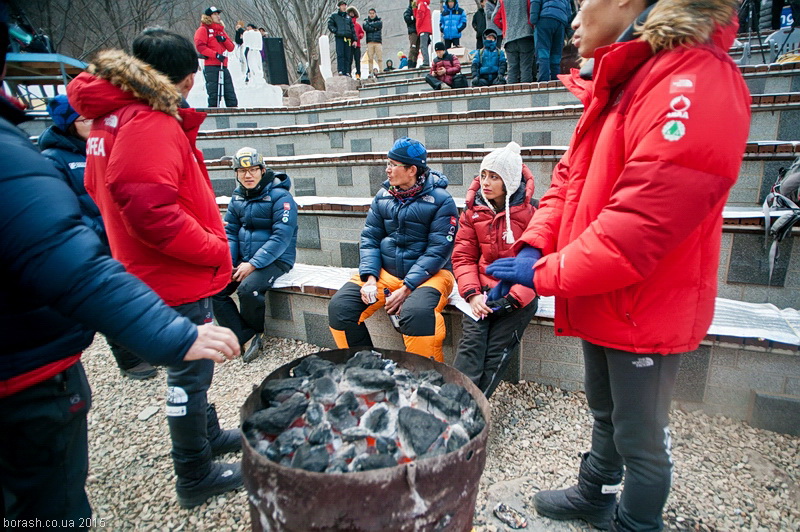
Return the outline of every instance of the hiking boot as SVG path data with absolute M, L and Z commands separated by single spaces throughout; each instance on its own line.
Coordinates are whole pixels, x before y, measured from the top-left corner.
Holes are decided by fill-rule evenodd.
M 237 489 L 243 485 L 240 462 L 230 464 L 224 463 L 212 463 L 206 475 L 198 479 L 191 479 L 179 477 L 176 483 L 176 489 L 178 501 L 181 508 L 189 509 L 200 505 L 213 496 Z
M 247 349 L 242 356 L 243 362 L 248 363 L 256 359 L 260 354 L 263 342 L 262 335 L 260 334 L 256 334 L 252 341 L 250 345 Z
M 122 375 L 133 380 L 145 380 L 154 377 L 157 373 L 157 369 L 147 362 L 143 361 L 131 368 L 126 370 L 121 370 Z
M 619 490 L 622 477 L 622 471 L 615 475 L 602 475 L 587 464 L 587 452 L 582 457 L 577 485 L 561 490 L 540 491 L 534 495 L 534 505 L 538 514 L 557 520 L 581 519 L 600 529 L 605 530 L 609 528 L 616 506 L 616 495 Z
M 222 430 L 220 427 L 214 403 L 207 406 L 207 433 L 209 442 L 213 456 L 240 451 L 242 446 L 241 441 L 241 433 L 239 429 Z

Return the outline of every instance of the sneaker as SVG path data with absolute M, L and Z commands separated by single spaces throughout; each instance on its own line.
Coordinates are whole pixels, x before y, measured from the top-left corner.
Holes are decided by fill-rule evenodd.
M 241 464 L 237 462 L 232 464 L 222 463 L 212 463 L 208 473 L 202 478 L 196 481 L 182 479 L 179 477 L 176 486 L 177 498 L 181 508 L 188 509 L 201 505 L 213 496 L 237 489 L 243 485 L 241 470 Z
M 263 342 L 262 335 L 257 333 L 250 345 L 247 349 L 242 356 L 243 362 L 248 363 L 256 359 L 260 354 Z
M 133 380 L 145 380 L 154 377 L 157 373 L 157 369 L 147 362 L 143 361 L 132 368 L 125 370 L 121 370 L 122 375 Z

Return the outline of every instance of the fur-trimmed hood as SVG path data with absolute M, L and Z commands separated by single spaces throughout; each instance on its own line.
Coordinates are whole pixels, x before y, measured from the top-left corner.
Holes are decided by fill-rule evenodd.
M 724 32 L 725 36 L 715 34 L 717 28 L 723 28 L 735 24 L 735 17 L 738 7 L 738 0 L 660 0 L 652 9 L 644 24 L 637 28 L 637 32 L 645 42 L 649 44 L 654 52 L 708 42 L 714 37 L 716 44 L 726 50 L 730 47 L 735 30 L 731 34 L 731 41 L 726 43 L 722 41 L 729 32 Z
M 220 26 L 223 30 L 225 26 L 223 22 L 217 23 L 215 23 L 211 17 L 207 15 L 203 14 L 200 20 L 202 25 L 216 26 Z
M 144 102 L 154 110 L 163 112 L 181 120 L 178 110 L 182 100 L 181 94 L 166 76 L 148 64 L 120 50 L 107 50 L 98 53 L 87 69 L 88 74 L 80 74 L 70 85 L 70 101 L 74 108 L 87 118 L 95 118 L 103 116 L 131 103 Z

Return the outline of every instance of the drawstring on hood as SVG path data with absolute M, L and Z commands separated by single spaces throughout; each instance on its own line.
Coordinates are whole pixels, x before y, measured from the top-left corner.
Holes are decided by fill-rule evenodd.
M 522 179 L 522 167 L 521 148 L 518 143 L 511 141 L 506 146 L 494 150 L 485 156 L 480 167 L 480 171 L 487 170 L 494 172 L 500 176 L 506 188 L 505 201 L 505 208 L 506 230 L 504 234 L 505 242 L 512 245 L 515 241 L 512 228 L 510 212 L 510 198 L 519 189 Z M 489 207 L 495 210 L 491 202 L 484 197 L 481 186 L 481 195 Z

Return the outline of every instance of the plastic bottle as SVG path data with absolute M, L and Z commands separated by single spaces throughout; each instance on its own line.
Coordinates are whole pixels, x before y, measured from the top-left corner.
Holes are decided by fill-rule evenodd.
M 400 333 L 400 319 L 399 315 L 395 314 L 388 314 L 389 318 L 394 328 Z M 392 292 L 388 288 L 384 288 L 384 294 L 387 299 L 391 296 Z

